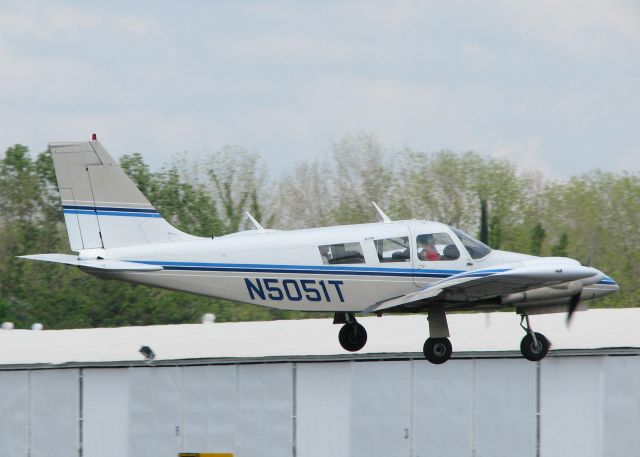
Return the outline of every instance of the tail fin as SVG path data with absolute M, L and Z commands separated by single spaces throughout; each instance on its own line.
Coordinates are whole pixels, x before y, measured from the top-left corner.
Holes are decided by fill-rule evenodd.
M 110 248 L 193 239 L 193 237 L 174 228 L 161 216 L 120 167 L 97 140 L 92 141 L 69 143 L 53 143 L 49 145 L 52 155 L 71 249 L 76 251 L 95 248 Z

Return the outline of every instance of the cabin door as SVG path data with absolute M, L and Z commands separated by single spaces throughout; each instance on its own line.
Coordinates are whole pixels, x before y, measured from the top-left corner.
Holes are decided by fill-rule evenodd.
M 414 284 L 421 288 L 427 285 L 441 280 L 469 269 L 469 261 L 467 253 L 461 245 L 453 233 L 448 231 L 432 232 L 424 229 L 412 230 L 411 242 L 414 278 Z

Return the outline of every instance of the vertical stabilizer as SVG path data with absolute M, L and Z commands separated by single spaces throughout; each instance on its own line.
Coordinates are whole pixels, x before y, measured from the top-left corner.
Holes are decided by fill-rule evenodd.
M 53 143 L 49 145 L 52 155 L 66 223 L 71 249 L 76 251 L 95 248 L 108 248 L 186 240 L 195 238 L 170 225 L 156 210 L 98 141 L 93 141 L 70 143 Z

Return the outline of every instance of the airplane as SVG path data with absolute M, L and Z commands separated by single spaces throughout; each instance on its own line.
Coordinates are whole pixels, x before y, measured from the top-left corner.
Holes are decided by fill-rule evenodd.
M 569 320 L 575 311 L 586 309 L 587 302 L 615 292 L 620 288 L 615 281 L 597 269 L 565 257 L 540 257 L 492 249 L 457 228 L 438 222 L 422 220 L 392 220 L 373 202 L 382 222 L 295 230 L 266 230 L 248 213 L 256 229 L 210 238 L 193 236 L 177 229 L 164 219 L 94 136 L 91 141 L 54 143 L 50 145 L 71 250 L 78 254 L 41 254 L 20 256 L 26 259 L 71 265 L 96 276 L 281 309 L 334 312 L 334 324 L 340 324 L 339 343 L 347 352 L 361 351 L 367 340 L 367 331 L 356 319 L 356 313 L 428 313 L 429 335 L 423 346 L 424 357 L 433 364 L 445 363 L 453 355 L 446 312 L 468 310 L 485 312 L 513 307 L 521 317 L 520 325 L 525 333 L 520 346 L 521 353 L 527 360 L 538 361 L 545 357 L 551 344 L 544 335 L 533 331 L 529 317 L 538 314 L 567 312 Z

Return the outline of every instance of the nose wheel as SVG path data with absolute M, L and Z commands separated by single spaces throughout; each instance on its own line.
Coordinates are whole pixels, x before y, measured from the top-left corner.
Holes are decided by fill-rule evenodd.
M 528 315 L 523 315 L 521 321 L 521 327 L 525 330 L 526 334 L 521 341 L 520 349 L 522 354 L 527 360 L 534 361 L 542 360 L 547 354 L 551 345 L 547 339 L 543 334 L 535 332 L 531 329 Z M 522 324 L 526 320 L 526 326 Z

